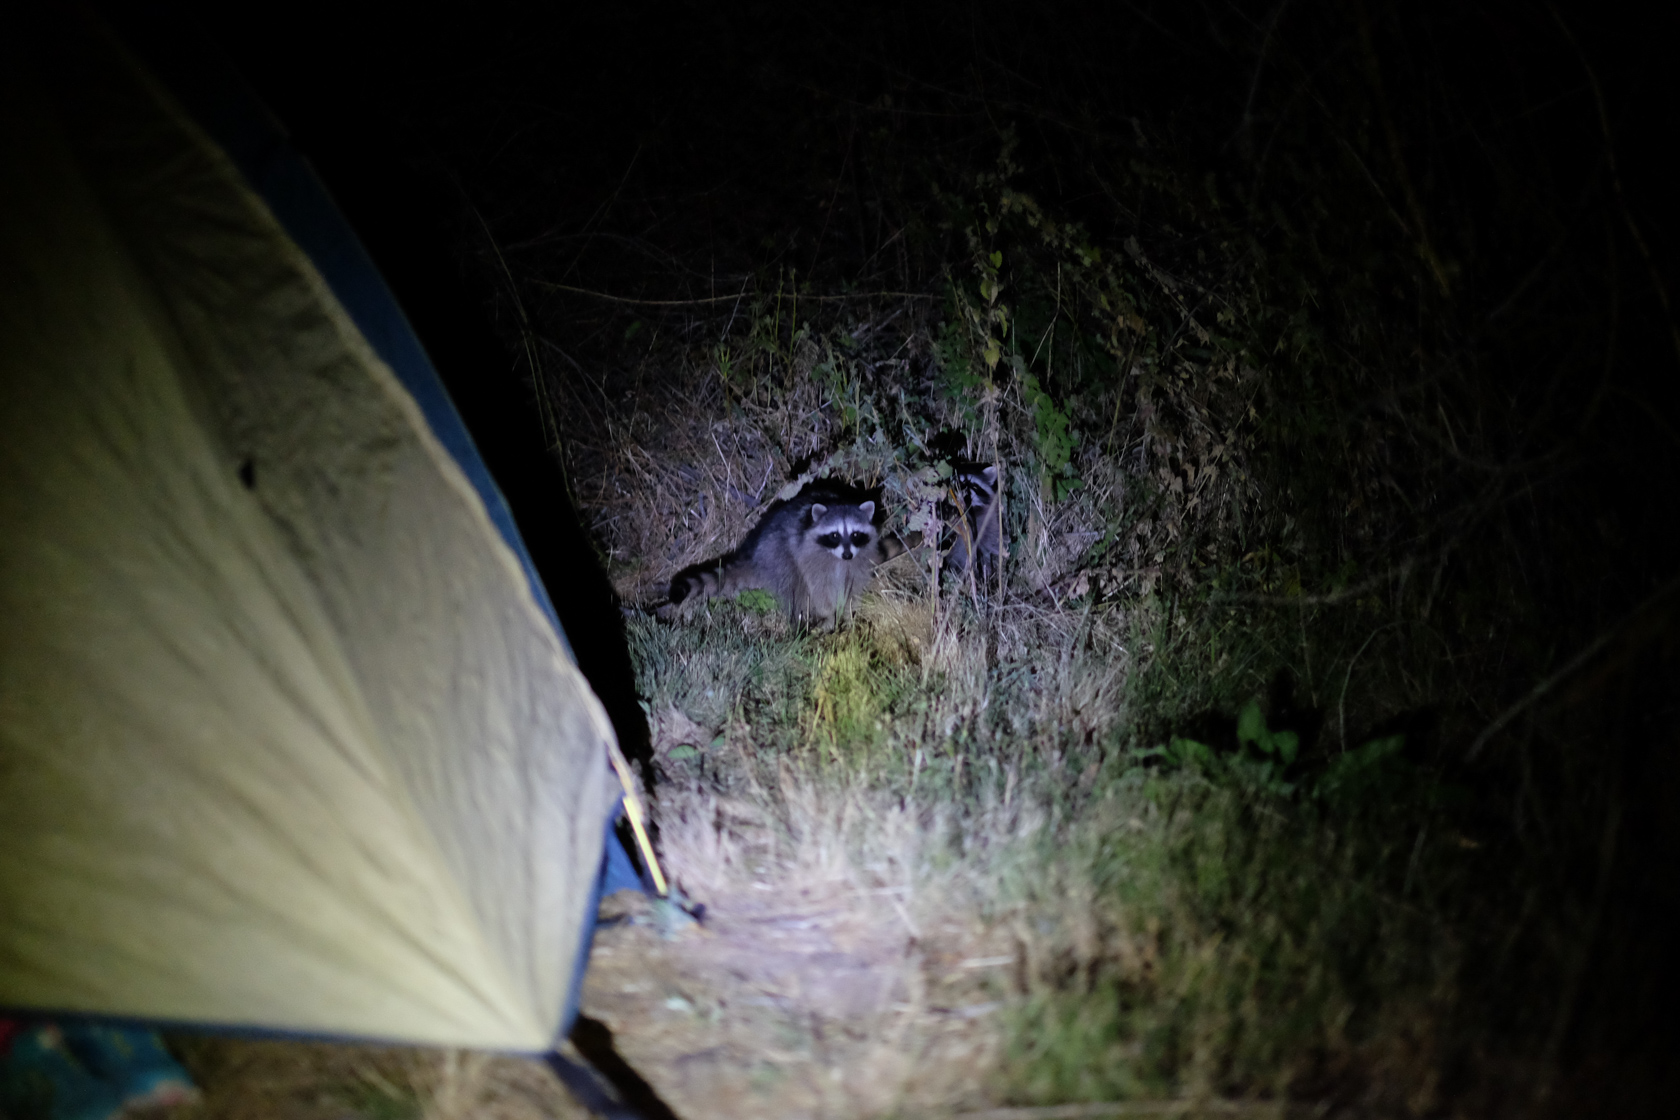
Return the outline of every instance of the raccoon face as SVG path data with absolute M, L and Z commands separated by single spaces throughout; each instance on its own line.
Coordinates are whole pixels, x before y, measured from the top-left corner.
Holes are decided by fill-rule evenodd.
M 967 470 L 959 472 L 957 479 L 965 509 L 972 517 L 986 512 L 995 500 L 998 481 L 998 470 L 996 465 L 988 465 L 976 470 Z
M 856 506 L 829 507 L 822 504 L 814 504 L 810 507 L 811 527 L 806 538 L 839 560 L 849 562 L 874 540 L 875 532 L 872 522 L 875 509 L 874 501 L 866 501 Z

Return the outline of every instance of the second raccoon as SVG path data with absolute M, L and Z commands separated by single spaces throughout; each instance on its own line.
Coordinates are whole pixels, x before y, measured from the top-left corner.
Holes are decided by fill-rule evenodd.
M 953 490 L 958 500 L 959 518 L 945 563 L 945 570 L 958 575 L 968 569 L 972 559 L 975 572 L 983 585 L 994 576 L 1003 547 L 1002 504 L 999 468 L 994 464 L 958 464 L 951 480 Z
M 717 559 L 682 571 L 670 582 L 669 599 L 674 605 L 697 595 L 707 597 L 729 595 L 752 588 L 770 591 L 791 618 L 832 623 L 849 610 L 870 581 L 875 566 L 903 551 L 898 538 L 877 528 L 877 504 L 848 487 L 815 482 L 793 498 L 773 504 L 735 550 Z

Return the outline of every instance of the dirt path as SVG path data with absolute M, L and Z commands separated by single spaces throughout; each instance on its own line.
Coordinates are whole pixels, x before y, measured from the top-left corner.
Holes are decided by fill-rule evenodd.
M 582 1013 L 610 1027 L 618 1051 L 683 1120 L 731 1117 L 781 1120 L 936 1114 L 983 1104 L 977 1079 L 995 1045 L 995 1003 L 986 1000 L 984 973 L 1003 961 L 940 955 L 890 892 L 866 892 L 838 883 L 787 891 L 751 890 L 710 898 L 703 925 L 663 935 L 648 902 L 628 893 L 608 900 L 584 990 Z
M 627 891 L 605 900 L 581 1002 L 582 1029 L 609 1034 L 611 1047 L 680 1120 L 848 1120 L 878 1117 L 942 1117 L 987 1105 L 984 1079 L 998 1051 L 998 996 L 1015 961 L 1004 944 L 981 944 L 974 930 L 919 928 L 900 891 L 802 879 L 787 873 L 793 887 L 729 878 L 703 895 L 704 922 L 662 929 L 659 907 L 643 896 Z M 176 1110 L 167 1120 L 582 1120 L 587 1114 L 541 1063 L 526 1058 L 420 1048 L 172 1035 L 171 1041 L 205 1092 L 201 1103 Z

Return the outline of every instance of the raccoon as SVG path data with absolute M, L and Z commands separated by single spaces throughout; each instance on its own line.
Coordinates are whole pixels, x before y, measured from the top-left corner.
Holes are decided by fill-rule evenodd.
M 961 510 L 955 529 L 955 539 L 949 550 L 944 567 L 947 572 L 960 574 L 968 569 L 972 559 L 978 576 L 984 583 L 993 577 L 1003 548 L 1002 506 L 999 468 L 995 465 L 964 464 L 958 467 L 950 480 Z
M 860 491 L 833 483 L 811 483 L 796 497 L 773 504 L 735 550 L 715 560 L 680 571 L 671 582 L 668 599 L 675 605 L 696 596 L 714 597 L 756 588 L 772 592 L 791 619 L 835 624 L 841 615 L 848 613 L 871 579 L 874 567 L 904 550 L 896 535 L 880 531 L 878 503 Z

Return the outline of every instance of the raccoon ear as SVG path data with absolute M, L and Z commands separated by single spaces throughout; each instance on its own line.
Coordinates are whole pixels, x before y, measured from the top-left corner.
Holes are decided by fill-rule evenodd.
M 998 467 L 994 464 L 984 467 L 980 473 L 982 478 L 990 485 L 995 486 L 997 482 L 998 474 Z
M 814 503 L 810 508 L 810 513 L 813 521 L 821 519 L 826 513 L 827 507 L 819 503 Z
M 859 509 L 866 519 L 872 520 L 875 512 L 875 503 L 872 501 L 864 501 L 859 505 Z

